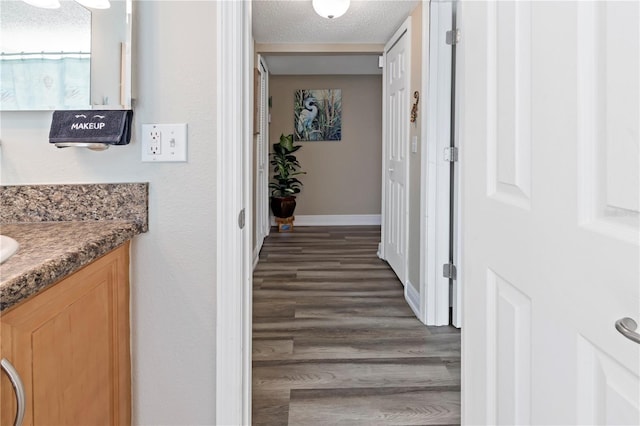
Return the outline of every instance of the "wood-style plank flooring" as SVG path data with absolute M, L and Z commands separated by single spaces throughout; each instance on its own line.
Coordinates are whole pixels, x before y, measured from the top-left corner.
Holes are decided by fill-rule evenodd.
M 275 229 L 265 241 L 254 276 L 253 317 L 253 425 L 447 425 L 460 423 L 460 332 L 452 327 L 426 327 L 417 320 L 404 299 L 402 286 L 386 263 L 377 258 L 377 246 L 380 239 L 380 228 L 376 226 L 361 227 L 296 227 L 293 233 L 278 233 Z

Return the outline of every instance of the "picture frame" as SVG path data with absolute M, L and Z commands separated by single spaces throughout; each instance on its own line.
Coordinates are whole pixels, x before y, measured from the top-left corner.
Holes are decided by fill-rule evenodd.
M 294 100 L 294 140 L 299 141 L 340 141 L 342 138 L 342 96 L 341 89 L 300 89 L 295 91 Z

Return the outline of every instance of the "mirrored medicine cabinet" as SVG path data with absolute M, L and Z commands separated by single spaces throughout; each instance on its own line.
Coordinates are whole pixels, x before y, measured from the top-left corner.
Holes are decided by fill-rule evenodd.
M 99 109 L 131 108 L 131 47 L 132 25 L 132 0 L 109 0 L 110 7 L 106 9 L 87 8 L 74 0 L 60 0 L 60 7 L 53 9 L 37 7 L 20 0 L 0 0 L 0 111 Z

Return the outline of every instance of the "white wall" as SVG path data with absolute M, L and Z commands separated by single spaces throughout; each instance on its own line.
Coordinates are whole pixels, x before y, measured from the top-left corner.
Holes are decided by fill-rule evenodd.
M 150 185 L 149 232 L 135 238 L 132 250 L 132 302 L 133 424 L 215 424 L 215 220 L 215 154 L 216 150 L 215 129 L 215 2 L 189 1 L 135 1 L 134 6 L 134 97 L 138 100 L 134 111 L 135 133 L 131 145 L 98 152 L 81 149 L 56 149 L 47 143 L 51 112 L 4 112 L 0 114 L 2 147 L 1 184 L 149 181 Z M 141 123 L 171 123 L 187 122 L 189 127 L 189 163 L 141 163 L 139 137 Z

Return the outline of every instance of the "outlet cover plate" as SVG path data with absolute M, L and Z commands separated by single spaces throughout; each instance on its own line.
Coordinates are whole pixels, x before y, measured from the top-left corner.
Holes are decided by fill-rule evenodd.
M 142 162 L 187 162 L 187 123 L 179 123 L 177 124 L 142 124 Z

